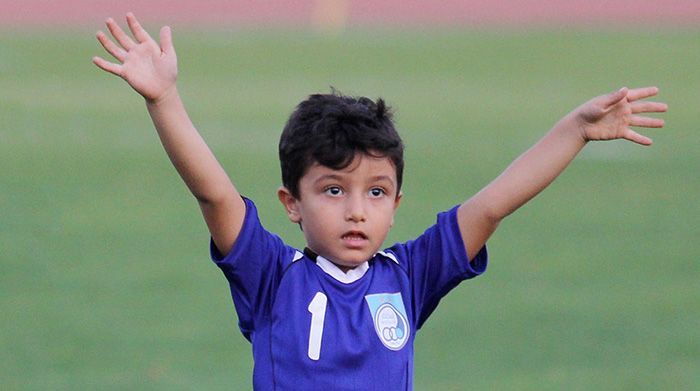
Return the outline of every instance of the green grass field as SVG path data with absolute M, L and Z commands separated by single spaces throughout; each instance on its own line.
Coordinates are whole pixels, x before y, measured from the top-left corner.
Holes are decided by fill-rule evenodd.
M 436 213 L 470 197 L 548 130 L 556 120 L 587 99 L 623 86 L 659 85 L 661 100 L 670 103 L 666 129 L 646 132 L 656 141 L 650 149 L 618 142 L 592 144 L 550 188 L 503 223 L 489 244 L 491 260 L 488 273 L 453 290 L 418 335 L 416 345 L 416 390 L 700 389 L 700 165 L 698 123 L 700 94 L 700 33 L 691 31 L 642 33 L 530 32 L 351 32 L 333 39 L 300 32 L 176 32 L 174 37 L 180 63 L 180 90 L 196 124 L 242 192 L 256 200 L 265 226 L 301 247 L 302 235 L 287 220 L 274 194 L 280 180 L 275 144 L 288 114 L 305 95 L 335 87 L 346 93 L 385 97 L 395 108 L 397 122 L 407 146 L 404 200 L 388 242 L 410 239 L 433 222 Z M 3 32 L 0 41 L 0 389 L 250 389 L 252 364 L 250 347 L 239 332 L 226 281 L 208 257 L 208 235 L 195 202 L 172 169 L 159 144 L 141 99 L 122 81 L 98 70 L 89 59 L 102 51 L 91 33 Z

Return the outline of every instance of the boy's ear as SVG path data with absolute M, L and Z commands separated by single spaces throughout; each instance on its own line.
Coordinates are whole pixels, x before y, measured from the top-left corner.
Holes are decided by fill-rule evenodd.
M 399 207 L 402 197 L 403 197 L 403 191 L 399 192 L 395 199 L 394 211 L 395 210 Z
M 395 201 L 394 208 L 394 215 L 392 215 L 391 225 L 393 228 L 394 220 L 394 216 L 400 204 L 403 194 L 404 193 L 400 192 L 399 193 L 396 197 L 394 203 Z
M 301 216 L 298 209 L 298 201 L 285 186 L 281 186 L 277 192 L 278 197 L 280 201 L 283 205 L 291 222 L 296 223 L 301 223 Z

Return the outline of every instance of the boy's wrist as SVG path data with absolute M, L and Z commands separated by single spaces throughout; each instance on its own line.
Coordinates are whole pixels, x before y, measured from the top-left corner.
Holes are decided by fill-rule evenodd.
M 590 140 L 587 136 L 586 125 L 585 119 L 581 118 L 579 111 L 575 110 L 563 118 L 560 122 L 557 127 L 564 136 L 569 137 L 574 137 L 578 139 L 583 145 L 587 144 Z
M 155 98 L 145 98 L 146 103 L 151 106 L 160 106 L 167 103 L 173 99 L 176 99 L 178 95 L 177 85 L 174 83 L 168 88 L 159 96 Z

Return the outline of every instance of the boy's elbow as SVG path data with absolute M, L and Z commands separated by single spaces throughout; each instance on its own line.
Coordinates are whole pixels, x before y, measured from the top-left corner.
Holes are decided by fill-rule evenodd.
M 236 198 L 237 194 L 235 188 L 231 185 L 229 186 L 223 185 L 212 188 L 206 191 L 192 192 L 193 195 L 198 202 L 203 205 L 211 206 L 223 204 L 230 202 Z
M 486 223 L 489 225 L 497 226 L 505 217 L 512 213 L 502 208 L 499 208 L 497 204 L 484 199 L 481 197 L 475 196 L 463 205 L 469 212 L 467 214 L 473 219 L 477 219 Z
M 483 219 L 491 225 L 496 226 L 506 217 L 510 214 L 496 208 L 486 208 L 483 212 Z

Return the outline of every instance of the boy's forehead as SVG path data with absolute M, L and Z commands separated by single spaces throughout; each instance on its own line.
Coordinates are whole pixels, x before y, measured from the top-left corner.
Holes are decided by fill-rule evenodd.
M 313 162 L 306 171 L 302 178 L 307 176 L 307 179 L 315 179 L 319 177 L 332 176 L 337 176 L 341 177 L 348 176 L 358 176 L 371 178 L 374 177 L 389 177 L 392 181 L 396 182 L 396 168 L 393 162 L 389 157 L 383 156 L 375 156 L 361 153 L 357 153 L 352 162 L 343 168 L 334 168 L 323 165 L 316 161 Z

